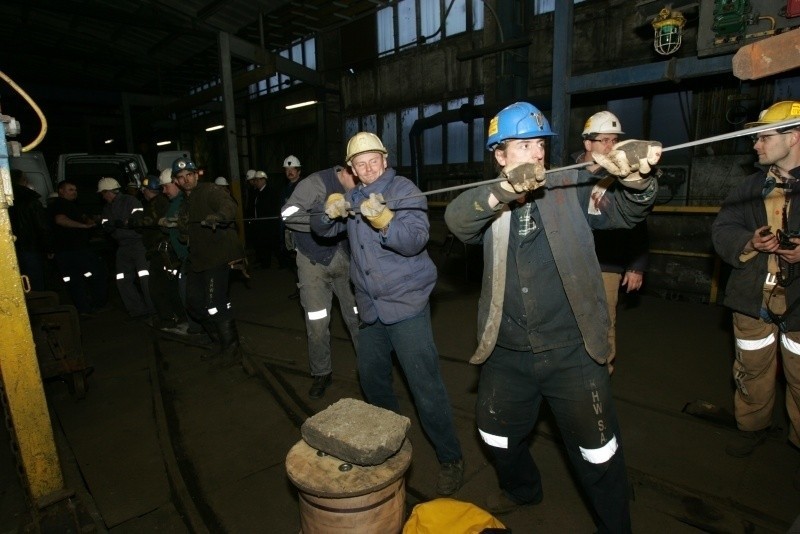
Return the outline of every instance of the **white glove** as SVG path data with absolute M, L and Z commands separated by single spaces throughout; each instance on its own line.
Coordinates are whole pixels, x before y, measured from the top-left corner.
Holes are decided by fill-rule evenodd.
M 651 171 L 651 166 L 656 164 L 660 159 L 662 152 L 662 144 L 657 141 L 647 141 L 630 139 L 616 144 L 607 155 L 592 152 L 592 156 L 594 160 L 611 174 L 619 177 L 626 181 L 640 180 Z

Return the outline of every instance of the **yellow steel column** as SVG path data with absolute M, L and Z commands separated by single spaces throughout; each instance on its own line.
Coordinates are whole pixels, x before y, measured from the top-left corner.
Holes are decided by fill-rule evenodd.
M 62 490 L 64 483 L 43 388 L 15 251 L 13 244 L 7 201 L 10 181 L 9 169 L 7 165 L 0 165 L 4 194 L 0 194 L 0 316 L 3 326 L 0 338 L 0 373 L 6 394 L 9 414 L 17 440 L 23 471 L 27 480 L 29 492 L 34 502 L 41 503 L 42 498 Z

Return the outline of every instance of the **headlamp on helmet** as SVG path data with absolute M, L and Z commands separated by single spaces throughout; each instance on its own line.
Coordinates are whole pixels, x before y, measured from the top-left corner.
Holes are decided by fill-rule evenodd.
M 188 158 L 184 157 L 180 157 L 175 160 L 172 165 L 172 174 L 175 175 L 184 170 L 191 171 L 196 171 L 197 168 L 192 160 Z

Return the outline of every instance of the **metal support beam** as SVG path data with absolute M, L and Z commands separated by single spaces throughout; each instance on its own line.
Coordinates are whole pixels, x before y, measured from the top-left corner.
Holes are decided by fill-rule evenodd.
M 223 120 L 227 153 L 228 173 L 229 184 L 235 180 L 239 182 L 240 175 L 238 153 L 237 124 L 236 120 L 231 63 L 230 35 L 225 32 L 219 32 L 219 47 L 220 67 L 223 102 Z M 231 187 L 237 202 L 237 227 L 240 241 L 244 243 L 243 204 L 240 187 Z
M 4 125 L 0 122 L 0 185 L 3 191 L 0 197 L 0 313 L 3 318 L 3 334 L 0 338 L 0 372 L 7 401 L 7 414 L 11 421 L 19 450 L 19 458 L 31 498 L 38 505 L 49 502 L 54 494 L 63 492 L 64 481 L 45 397 L 24 294 L 13 241 L 6 199 L 11 195 L 9 157 Z
M 646 64 L 572 77 L 567 80 L 566 91 L 571 94 L 601 91 L 624 87 L 670 81 L 678 82 L 683 79 L 731 73 L 732 67 L 731 62 L 732 54 L 702 59 L 689 57 L 654 63 Z
M 561 52 L 553 54 L 552 79 L 552 94 L 551 126 L 562 134 L 551 137 L 550 156 L 550 164 L 559 166 L 563 165 L 566 155 L 566 145 L 565 141 L 568 132 L 564 131 L 569 122 L 571 103 L 570 98 L 572 91 L 565 90 L 571 77 L 573 32 L 573 9 L 574 5 L 572 1 L 556 1 L 555 5 L 554 18 L 554 38 L 553 49 Z

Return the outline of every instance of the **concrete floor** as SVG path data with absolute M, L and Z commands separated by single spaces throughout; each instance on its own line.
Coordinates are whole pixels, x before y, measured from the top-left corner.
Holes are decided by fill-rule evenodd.
M 120 309 L 82 322 L 84 351 L 94 368 L 85 400 L 75 400 L 61 381 L 48 381 L 46 388 L 67 483 L 99 530 L 118 532 L 299 532 L 297 492 L 285 474 L 285 454 L 300 438 L 299 426 L 307 417 L 344 397 L 360 398 L 353 351 L 337 313 L 333 322 L 334 383 L 322 400 L 307 398 L 309 384 L 303 316 L 298 301 L 288 299 L 294 284 L 288 270 L 256 270 L 248 285 L 235 281 L 231 293 L 244 346 L 257 364 L 258 374 L 249 376 L 239 367 L 215 371 L 199 359 L 204 350 L 157 337 L 156 331 L 126 317 Z M 732 352 L 728 313 L 721 307 L 659 299 L 644 295 L 620 308 L 618 364 L 613 380 L 632 488 L 632 518 L 635 532 L 786 532 L 800 512 L 800 494 L 791 484 L 800 463 L 800 453 L 787 444 L 783 414 L 775 414 L 781 428 L 748 459 L 733 459 L 723 452 L 734 431 L 724 420 L 711 421 L 684 413 L 687 404 L 700 400 L 732 413 L 730 368 Z M 478 249 L 471 249 L 465 273 L 464 248 L 459 245 L 449 251 L 433 243 L 430 250 L 441 272 L 432 301 L 433 327 L 466 461 L 465 486 L 453 497 L 481 505 L 485 495 L 496 487 L 496 478 L 477 437 L 474 415 L 478 369 L 466 363 L 475 345 Z M 593 532 L 592 520 L 559 446 L 558 432 L 545 412 L 532 437 L 531 446 L 545 481 L 545 501 L 500 518 L 515 533 Z M 436 459 L 421 431 L 405 385 L 398 373 L 396 383 L 404 414 L 412 418 L 413 461 L 407 476 L 407 508 L 435 497 Z M 15 532 L 30 521 L 9 453 L 0 454 L 0 532 Z

